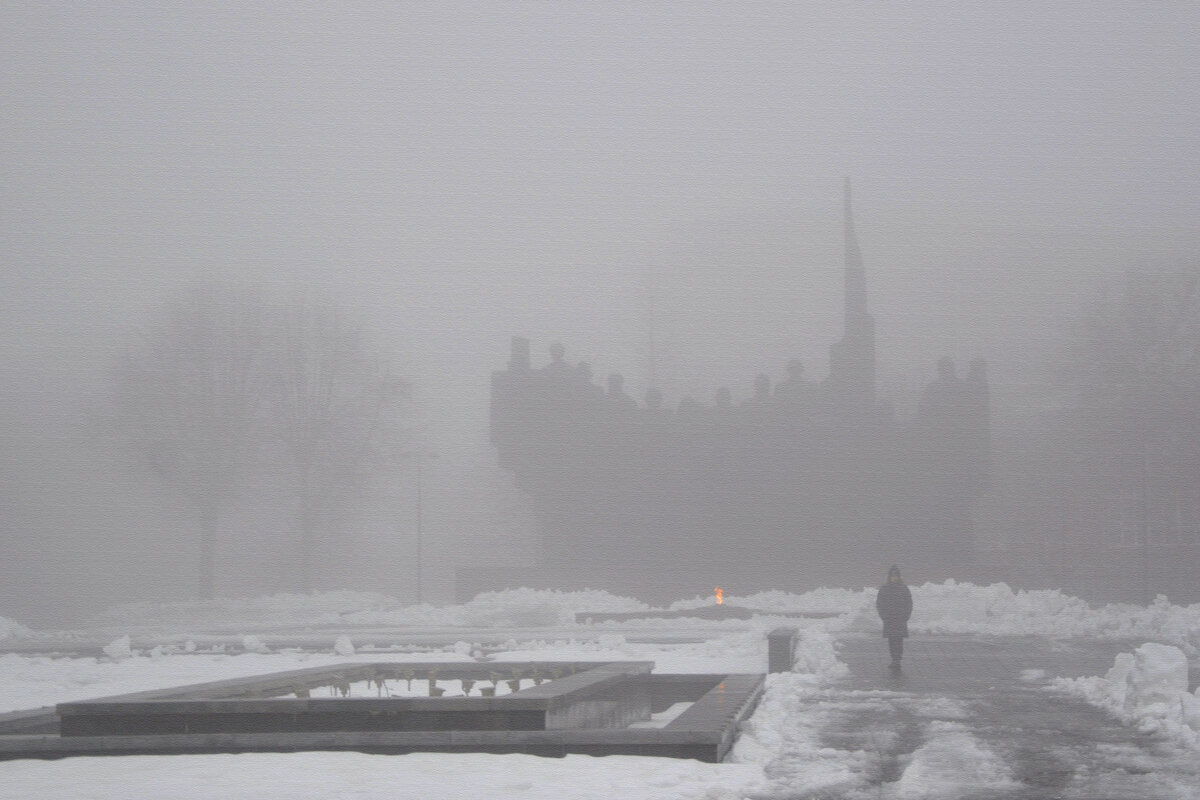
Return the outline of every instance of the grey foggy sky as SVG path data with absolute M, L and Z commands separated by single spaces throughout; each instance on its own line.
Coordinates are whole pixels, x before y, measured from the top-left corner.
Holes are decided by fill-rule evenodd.
M 621 370 L 637 396 L 644 390 L 647 286 L 655 286 L 661 371 L 670 403 L 689 391 L 706 402 L 723 382 L 744 398 L 759 370 L 780 377 L 788 357 L 802 356 L 818 378 L 841 324 L 841 176 L 850 174 L 879 345 L 881 388 L 914 386 L 931 377 L 937 356 L 987 357 L 999 383 L 1023 384 L 1028 363 L 1052 343 L 1056 324 L 1113 275 L 1129 267 L 1195 261 L 1200 200 L 1200 7 L 1193 3 L 702 3 L 156 4 L 4 4 L 0 9 L 0 327 L 5 476 L 11 540 L 43 521 L 35 496 L 57 466 L 41 435 L 69 429 L 129 331 L 176 287 L 202 278 L 243 279 L 328 295 L 370 314 L 401 372 L 414 377 L 435 446 L 491 457 L 483 445 L 488 371 L 503 367 L 511 334 L 530 336 L 537 362 L 555 338 L 602 375 Z
M 902 363 L 955 341 L 988 346 L 978 309 L 1001 297 L 1011 315 L 1066 283 L 1134 260 L 1189 255 L 1197 206 L 1197 10 L 1190 4 L 860 4 L 503 4 L 407 5 L 396 11 L 370 5 L 182 8 L 5 6 L 2 73 L 7 316 L 74 327 L 107 301 L 152 293 L 165 283 L 213 274 L 309 285 L 371 300 L 428 341 L 420 352 L 500 349 L 509 332 L 560 337 L 603 369 L 635 371 L 640 331 L 613 338 L 613 314 L 628 328 L 644 328 L 646 268 L 658 269 L 666 349 L 671 346 L 671 299 L 692 295 L 682 307 L 743 315 L 735 324 L 715 318 L 711 329 L 792 326 L 809 359 L 821 359 L 838 326 L 839 176 L 851 175 L 883 355 L 898 349 Z M 676 320 L 685 335 L 705 323 Z

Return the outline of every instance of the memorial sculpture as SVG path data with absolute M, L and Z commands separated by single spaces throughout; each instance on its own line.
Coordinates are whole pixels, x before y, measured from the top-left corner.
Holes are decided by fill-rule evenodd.
M 986 364 L 974 360 L 964 381 L 949 358 L 938 362 L 938 377 L 924 390 L 914 421 L 900 424 L 876 395 L 875 328 L 867 304 L 865 271 L 853 228 L 848 180 L 846 186 L 844 330 L 831 349 L 829 375 L 822 381 L 809 381 L 799 360 L 787 364 L 787 377 L 772 388 L 770 375 L 756 376 L 754 397 L 734 405 L 727 387 L 717 388 L 712 405 L 685 398 L 672 410 L 654 387 L 641 405 L 625 394 L 620 375 L 609 376 L 606 391 L 593 383 L 590 369 L 569 367 L 562 343 L 553 343 L 548 364 L 534 368 L 529 340 L 514 337 L 509 368 L 492 376 L 491 435 L 501 466 L 513 472 L 516 486 L 531 497 L 538 528 L 537 562 L 527 568 L 460 574 L 460 594 L 519 585 L 569 589 L 602 588 L 651 600 L 692 596 L 718 583 L 739 594 L 774 588 L 798 591 L 821 585 L 864 586 L 880 562 L 904 561 L 924 580 L 967 576 L 973 561 L 971 506 L 988 484 L 989 418 Z

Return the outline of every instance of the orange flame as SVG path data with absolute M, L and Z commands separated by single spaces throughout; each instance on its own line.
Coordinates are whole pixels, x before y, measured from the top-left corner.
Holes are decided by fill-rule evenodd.
M 714 591 L 715 593 L 716 604 L 721 605 L 723 602 L 723 589 L 720 587 L 715 587 Z

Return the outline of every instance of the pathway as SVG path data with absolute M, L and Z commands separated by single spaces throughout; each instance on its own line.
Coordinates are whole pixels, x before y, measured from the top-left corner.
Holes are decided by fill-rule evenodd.
M 1041 638 L 913 637 L 907 643 L 902 673 L 889 673 L 886 642 L 878 637 L 852 634 L 841 639 L 839 654 L 852 673 L 827 690 L 805 698 L 796 718 L 809 720 L 813 734 L 798 737 L 791 751 L 782 753 L 767 769 L 777 786 L 807 787 L 797 797 L 846 798 L 918 798 L 922 797 L 1109 800 L 1194 800 L 1200 797 L 1200 764 L 1195 754 L 1125 726 L 1098 709 L 1047 686 L 1054 676 L 1104 675 L 1118 652 L 1134 648 L 1132 643 L 1081 641 L 1058 642 Z M 808 776 L 829 775 L 823 785 L 814 785 Z

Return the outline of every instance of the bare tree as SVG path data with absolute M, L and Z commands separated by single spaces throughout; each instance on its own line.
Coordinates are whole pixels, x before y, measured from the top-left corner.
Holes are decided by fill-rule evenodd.
M 184 494 L 196 507 L 200 530 L 198 593 L 203 598 L 213 597 L 216 541 L 221 511 L 226 507 L 252 458 L 266 390 L 267 344 L 264 339 L 264 304 L 257 292 L 208 285 L 193 289 L 167 307 L 161 323 L 142 330 L 138 340 L 122 359 L 116 377 L 115 419 L 120 432 L 163 484 Z
M 177 489 L 194 504 L 200 521 L 199 595 L 206 599 L 214 595 L 216 544 L 221 515 L 258 477 L 294 488 L 299 563 L 298 588 L 308 592 L 314 585 L 314 547 L 336 513 L 364 493 L 397 455 L 401 438 L 400 409 L 409 392 L 408 382 L 391 376 L 366 345 L 362 327 L 339 312 L 308 303 L 272 304 L 262 292 L 244 288 L 208 286 L 194 289 L 169 305 L 161 322 L 146 328 L 121 362 L 116 377 L 115 417 L 120 434 L 165 486 Z
M 391 375 L 366 345 L 362 325 L 336 310 L 299 301 L 285 309 L 272 336 L 280 345 L 271 380 L 272 420 L 286 459 L 286 472 L 296 492 L 299 559 L 298 589 L 308 592 L 313 588 L 315 551 L 321 534 L 328 534 L 332 516 L 370 488 L 374 479 L 396 458 L 397 444 L 405 435 L 399 423 L 401 402 L 409 397 L 409 383 Z
M 1105 443 L 1123 494 L 1137 497 L 1143 548 L 1149 546 L 1153 531 L 1162 528 L 1171 541 L 1192 525 L 1200 524 L 1200 269 L 1185 269 L 1172 272 L 1131 274 L 1122 292 L 1093 306 L 1078 320 L 1064 370 L 1065 383 L 1078 389 L 1093 440 Z M 1143 551 L 1143 569 L 1148 571 L 1150 555 Z
M 1136 406 L 1151 402 L 1175 406 L 1192 404 L 1200 387 L 1200 270 L 1188 269 L 1162 273 L 1131 273 L 1121 294 L 1092 306 L 1077 320 L 1064 372 L 1065 381 L 1081 390 L 1085 399 L 1094 402 L 1116 402 Z

